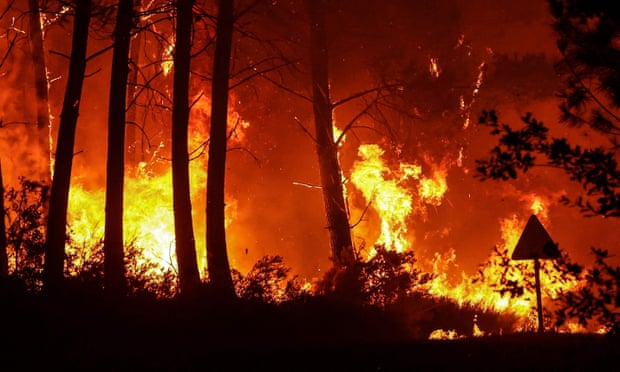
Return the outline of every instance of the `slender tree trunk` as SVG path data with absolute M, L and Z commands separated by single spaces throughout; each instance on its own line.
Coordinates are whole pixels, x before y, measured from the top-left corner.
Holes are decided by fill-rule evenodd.
M 120 0 L 118 5 L 116 26 L 114 34 L 115 43 L 113 52 L 108 115 L 108 135 L 105 214 L 104 251 L 104 286 L 106 291 L 113 295 L 119 295 L 125 293 L 126 288 L 123 246 L 123 210 L 124 176 L 125 134 L 125 113 L 127 90 L 127 81 L 129 72 L 128 59 L 130 43 L 130 34 L 133 23 L 133 0 Z
M 47 291 L 55 292 L 61 288 L 63 280 L 64 256 L 68 202 L 75 136 L 86 64 L 86 57 L 91 4 L 91 0 L 80 0 L 76 2 L 72 42 L 71 56 L 66 90 L 61 113 L 55 157 L 54 172 L 51 189 L 50 204 L 46 235 L 44 273 L 44 286 Z
M 200 285 L 200 278 L 197 263 L 194 234 L 192 220 L 192 212 L 190 192 L 188 142 L 189 98 L 191 36 L 193 19 L 192 10 L 194 0 L 187 0 L 177 2 L 177 13 L 176 40 L 174 58 L 174 66 L 172 128 L 172 161 L 173 201 L 177 259 L 181 294 L 194 294 Z
M 8 262 L 7 247 L 6 224 L 5 214 L 4 193 L 4 187 L 2 170 L 0 162 L 0 279 L 8 276 Z
M 144 160 L 141 158 L 142 150 L 138 139 L 136 126 L 137 108 L 137 104 L 130 104 L 134 99 L 137 91 L 138 71 L 138 67 L 140 63 L 140 52 L 142 32 L 138 32 L 131 42 L 130 54 L 131 66 L 128 77 L 127 96 L 127 111 L 126 122 L 130 125 L 126 125 L 126 162 L 130 167 L 134 167 L 138 162 Z M 134 5 L 136 12 L 141 13 L 142 0 L 135 0 Z
M 36 99 L 36 142 L 39 153 L 39 163 L 36 170 L 37 176 L 42 182 L 49 185 L 51 181 L 50 156 L 50 131 L 51 127 L 48 94 L 48 83 L 45 56 L 39 6 L 39 0 L 29 0 L 29 11 L 30 45 L 34 72 Z
M 227 143 L 228 100 L 229 91 L 230 63 L 234 20 L 233 16 L 234 0 L 219 0 L 218 11 L 212 87 L 212 104 L 209 151 L 206 198 L 206 245 L 208 272 L 210 281 L 214 290 L 219 294 L 225 297 L 233 297 L 235 293 L 231 275 L 227 252 L 225 224 L 225 174 Z
M 332 253 L 332 260 L 336 267 L 345 267 L 354 259 L 348 214 L 343 194 L 342 177 L 337 152 L 337 146 L 334 141 L 333 128 L 333 109 L 330 96 L 330 90 L 328 78 L 328 55 L 323 10 L 326 2 L 319 0 L 306 0 L 310 18 L 310 51 L 312 70 L 313 107 L 315 120 L 316 144 L 319 165 L 321 184 Z

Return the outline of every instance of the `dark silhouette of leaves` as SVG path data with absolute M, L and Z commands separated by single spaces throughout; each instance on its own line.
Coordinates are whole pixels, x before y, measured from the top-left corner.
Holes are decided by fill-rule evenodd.
M 478 177 L 483 181 L 488 179 L 505 180 L 517 178 L 519 172 L 524 173 L 534 166 L 548 166 L 561 169 L 568 175 L 569 179 L 582 185 L 585 195 L 577 196 L 572 203 L 567 197 L 562 199 L 563 204 L 578 206 L 585 216 L 601 215 L 612 218 L 620 215 L 620 194 L 618 190 L 620 183 L 620 171 L 613 151 L 598 147 L 584 150 L 580 145 L 573 146 L 564 138 L 549 138 L 547 127 L 528 113 L 522 119 L 524 126 L 516 130 L 506 124 L 499 124 L 497 113 L 483 111 L 479 123 L 490 127 L 492 135 L 499 137 L 497 145 L 491 149 L 488 159 L 476 160 Z

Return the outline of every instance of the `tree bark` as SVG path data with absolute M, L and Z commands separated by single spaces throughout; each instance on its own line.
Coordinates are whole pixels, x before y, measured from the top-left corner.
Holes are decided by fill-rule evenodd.
M 2 170 L 0 162 L 0 279 L 8 276 L 8 263 L 7 246 L 6 223 L 5 215 L 4 192 L 4 187 Z
M 104 287 L 107 292 L 113 295 L 120 295 L 126 292 L 124 259 L 123 218 L 124 178 L 125 133 L 127 84 L 129 70 L 128 59 L 130 43 L 130 34 L 133 24 L 133 0 L 119 0 L 116 25 L 114 33 L 114 41 L 108 113 L 108 137 L 106 179 L 105 219 L 104 242 Z
M 66 89 L 60 119 L 54 167 L 54 174 L 51 188 L 50 203 L 46 235 L 44 273 L 44 287 L 47 291 L 56 292 L 61 288 L 63 282 L 64 256 L 68 201 L 76 128 L 79 112 L 82 88 L 85 74 L 88 31 L 90 20 L 91 0 L 80 0 L 76 2 L 73 31 L 71 55 Z
M 29 0 L 29 14 L 30 44 L 34 73 L 36 100 L 36 145 L 38 149 L 40 162 L 37 166 L 36 174 L 40 181 L 48 185 L 51 183 L 50 154 L 50 131 L 51 127 L 50 118 L 48 92 L 48 83 L 45 56 L 39 6 L 39 0 Z
M 140 61 L 140 48 L 142 36 L 142 32 L 138 32 L 131 42 L 130 53 L 131 66 L 128 77 L 127 96 L 127 109 L 126 122 L 130 125 L 126 125 L 125 131 L 126 135 L 126 163 L 131 167 L 135 167 L 142 159 L 142 154 L 141 141 L 138 139 L 136 126 L 137 108 L 137 104 L 130 105 L 134 99 L 137 91 L 138 72 L 138 68 Z M 141 13 L 142 0 L 134 0 L 135 11 Z
M 230 63 L 234 20 L 233 15 L 234 4 L 232 0 L 219 0 L 217 22 L 212 88 L 212 104 L 210 134 L 206 202 L 206 247 L 208 271 L 210 283 L 215 292 L 222 296 L 231 298 L 235 295 L 227 253 L 225 222 L 225 174 L 227 143 L 228 102 L 230 70 Z
M 191 46 L 191 38 L 193 19 L 192 9 L 194 0 L 178 1 L 177 11 L 176 40 L 174 58 L 174 66 L 172 128 L 172 163 L 173 199 L 176 245 L 176 252 L 181 293 L 190 295 L 196 292 L 200 285 L 200 278 L 197 263 L 194 234 L 192 220 L 192 210 L 190 194 L 188 141 L 189 107 L 190 58 Z
M 354 257 L 348 214 L 343 193 L 341 169 L 338 161 L 337 146 L 334 141 L 333 128 L 333 108 L 330 95 L 328 68 L 328 54 L 323 10 L 325 6 L 325 1 L 317 0 L 306 0 L 310 21 L 310 48 L 313 102 L 316 138 L 316 150 L 318 158 L 324 205 L 326 211 L 327 227 L 329 231 L 332 255 L 331 259 L 336 267 L 344 267 L 351 263 Z

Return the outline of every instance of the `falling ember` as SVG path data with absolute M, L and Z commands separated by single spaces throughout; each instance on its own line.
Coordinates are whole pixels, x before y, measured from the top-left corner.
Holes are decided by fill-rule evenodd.
M 482 61 L 478 66 L 478 74 L 476 80 L 473 85 L 473 89 L 470 102 L 467 105 L 462 95 L 460 98 L 459 107 L 463 113 L 464 119 L 463 129 L 467 129 L 469 127 L 471 119 L 471 108 L 475 101 L 479 93 L 481 87 L 483 83 L 484 75 L 487 66 L 486 61 Z
M 456 165 L 460 168 L 464 167 L 463 166 L 463 157 L 464 159 L 463 152 L 463 147 L 460 147 L 458 157 L 456 161 Z M 467 170 L 465 170 L 465 173 L 467 173 Z
M 174 50 L 175 46 L 174 37 L 175 36 L 171 35 L 168 41 L 168 45 L 162 53 L 161 61 L 161 65 L 164 75 L 167 76 L 170 72 L 174 66 L 173 55 Z
M 441 72 L 441 70 L 438 64 L 438 58 L 432 57 L 429 60 L 429 72 L 432 77 L 437 78 L 438 78 Z

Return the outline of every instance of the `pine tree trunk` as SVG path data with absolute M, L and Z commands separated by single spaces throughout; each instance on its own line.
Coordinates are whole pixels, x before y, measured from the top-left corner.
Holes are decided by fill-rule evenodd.
M 196 292 L 200 284 L 200 278 L 198 270 L 192 221 L 192 211 L 190 193 L 188 140 L 189 104 L 190 55 L 191 47 L 191 36 L 193 19 L 192 10 L 194 0 L 178 1 L 177 11 L 176 41 L 174 59 L 173 104 L 172 121 L 172 154 L 173 200 L 176 243 L 176 252 L 181 293 L 190 295 Z
M 91 5 L 91 0 L 80 0 L 76 2 L 73 31 L 71 55 L 66 90 L 61 113 L 56 151 L 55 155 L 54 172 L 51 189 L 49 214 L 46 235 L 44 271 L 44 286 L 47 291 L 56 292 L 61 288 L 63 282 L 64 256 L 69 191 L 76 129 L 86 65 L 86 57 Z
M 8 276 L 8 262 L 7 247 L 6 224 L 5 214 L 4 193 L 4 187 L 2 170 L 0 162 L 0 279 Z
M 113 50 L 108 117 L 108 136 L 106 180 L 105 220 L 104 243 L 104 287 L 107 292 L 114 295 L 123 294 L 126 290 L 123 245 L 123 211 L 124 177 L 125 132 L 127 83 L 129 69 L 128 60 L 130 41 L 130 34 L 133 22 L 133 0 L 120 0 L 118 5 L 116 26 L 114 34 L 115 45 Z
M 313 106 L 315 121 L 316 143 L 324 205 L 326 211 L 327 227 L 329 231 L 333 262 L 336 267 L 343 267 L 352 262 L 354 256 L 353 251 L 348 214 L 343 193 L 341 169 L 338 161 L 337 146 L 334 142 L 333 127 L 333 113 L 330 95 L 328 68 L 328 55 L 323 11 L 325 1 L 315 0 L 306 0 L 310 18 L 310 52 L 312 68 L 312 78 Z
M 234 290 L 227 253 L 225 222 L 225 174 L 227 143 L 228 100 L 229 90 L 230 64 L 234 18 L 233 17 L 234 0 L 219 0 L 218 11 L 212 87 L 212 104 L 207 181 L 206 202 L 206 244 L 208 272 L 211 285 L 215 292 L 224 297 L 234 297 Z
M 48 185 L 51 183 L 50 155 L 50 118 L 48 94 L 48 85 L 45 56 L 39 7 L 39 0 L 29 0 L 29 13 L 30 45 L 34 72 L 36 99 L 36 145 L 40 161 L 37 167 L 36 173 L 39 180 Z
M 142 142 L 138 139 L 136 126 L 137 110 L 137 106 L 135 102 L 131 104 L 135 97 L 137 91 L 138 71 L 138 67 L 140 63 L 140 51 L 142 36 L 142 32 L 138 32 L 131 42 L 130 53 L 130 59 L 132 62 L 128 76 L 127 97 L 127 104 L 126 127 L 125 131 L 126 135 L 126 164 L 130 167 L 134 167 L 142 160 L 142 149 L 140 145 Z M 135 0 L 134 5 L 136 12 L 141 13 L 142 0 Z

